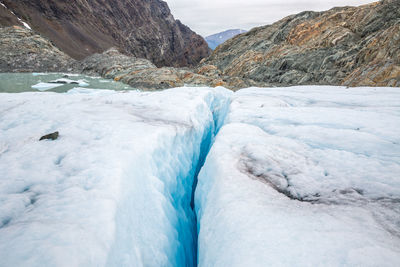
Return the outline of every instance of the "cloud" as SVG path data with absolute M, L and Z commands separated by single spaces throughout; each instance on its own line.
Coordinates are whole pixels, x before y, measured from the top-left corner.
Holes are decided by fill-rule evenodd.
M 253 27 L 270 24 L 286 16 L 308 10 L 320 11 L 329 9 L 336 6 L 355 5 L 355 6 L 372 2 L 373 0 L 286 0 L 191 0 L 166 0 L 175 18 L 179 19 L 193 30 L 204 36 L 230 29 L 240 28 L 248 30 Z

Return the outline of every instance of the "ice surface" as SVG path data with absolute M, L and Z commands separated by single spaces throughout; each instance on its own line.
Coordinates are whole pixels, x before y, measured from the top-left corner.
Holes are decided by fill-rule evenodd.
M 0 94 L 0 266 L 193 266 L 195 257 L 195 227 L 194 214 L 190 207 L 192 183 L 204 141 L 222 124 L 223 116 L 227 109 L 231 92 L 222 88 L 183 88 L 150 93 L 130 92 L 118 92 L 77 88 L 64 94 L 40 93 Z M 56 141 L 38 141 L 41 135 L 59 130 L 60 136 Z
M 196 194 L 196 205 L 199 233 L 199 266 L 397 266 L 400 260 L 400 91 L 396 88 L 369 88 L 313 87 L 303 87 L 259 89 L 255 88 L 241 90 L 233 95 L 226 123 L 221 129 L 200 173 Z
M 41 82 L 37 84 L 30 86 L 34 89 L 36 89 L 40 91 L 44 91 L 52 89 L 58 87 L 62 86 L 64 84 L 48 83 Z
M 0 95 L 0 266 L 196 266 L 196 219 L 192 209 L 192 186 L 196 184 L 196 175 L 200 171 L 194 202 L 198 222 L 198 262 L 200 266 L 397 266 L 400 260 L 400 92 L 397 88 L 353 88 L 308 86 L 285 88 L 250 88 L 233 93 L 222 88 L 183 88 L 154 92 L 95 90 L 77 87 L 65 93 L 36 92 Z M 38 141 L 41 136 L 58 130 L 61 136 L 55 141 Z M 60 78 L 38 73 L 34 78 L 49 81 Z M 202 164 L 212 143 L 212 148 L 202 168 Z

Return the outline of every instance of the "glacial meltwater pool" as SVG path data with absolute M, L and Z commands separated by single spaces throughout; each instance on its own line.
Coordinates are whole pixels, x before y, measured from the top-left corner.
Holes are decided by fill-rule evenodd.
M 76 74 L 58 73 L 0 73 L 0 92 L 15 93 L 34 91 L 42 91 L 65 92 L 73 88 L 77 88 L 77 87 L 98 89 L 121 90 L 137 90 L 126 84 L 107 79 L 104 79 L 100 77 L 94 77 Z

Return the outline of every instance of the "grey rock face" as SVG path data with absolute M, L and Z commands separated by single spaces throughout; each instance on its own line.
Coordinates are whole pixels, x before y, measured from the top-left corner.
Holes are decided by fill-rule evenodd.
M 0 72 L 63 72 L 72 71 L 72 65 L 75 61 L 55 47 L 50 41 L 31 31 L 25 28 L 17 26 L 0 28 Z
M 299 14 L 287 17 L 271 25 L 257 28 L 233 38 L 219 46 L 209 58 L 201 63 L 209 65 L 215 65 L 224 75 L 254 80 L 261 85 L 273 85 L 282 86 L 304 84 L 338 85 L 361 86 L 400 86 L 400 0 L 387 0 L 358 7 L 352 7 L 334 8 L 325 12 L 303 12 Z

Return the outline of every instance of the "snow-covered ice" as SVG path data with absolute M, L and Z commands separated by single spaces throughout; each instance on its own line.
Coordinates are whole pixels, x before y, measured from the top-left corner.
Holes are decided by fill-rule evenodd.
M 123 92 L 77 88 L 67 93 L 38 93 L 0 94 L 0 266 L 191 266 L 195 257 L 195 218 L 190 206 L 193 180 L 202 148 L 207 148 L 212 140 L 212 135 L 221 124 L 227 109 L 231 92 L 225 89 L 193 88 L 176 89 L 153 93 Z M 56 141 L 38 141 L 41 135 L 59 130 L 60 136 Z
M 233 97 L 225 124 L 220 131 L 200 173 L 195 197 L 199 232 L 199 266 L 397 266 L 400 262 L 400 92 L 397 88 L 366 88 L 318 87 L 303 87 L 259 89 L 255 88 L 240 90 Z
M 156 92 L 97 90 L 76 87 L 66 93 L 38 92 L 0 94 L 0 266 L 195 266 L 197 256 L 199 266 L 397 266 L 400 260 L 400 91 L 396 88 L 355 88 L 307 86 L 286 88 L 249 88 L 234 93 L 222 88 L 180 88 Z M 38 141 L 41 136 L 58 130 L 61 136 L 55 141 Z M 192 208 L 193 203 L 197 215 L 198 251 L 196 256 L 196 218 Z M 191 188 L 198 182 L 194 199 Z

